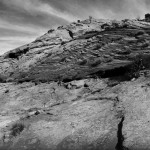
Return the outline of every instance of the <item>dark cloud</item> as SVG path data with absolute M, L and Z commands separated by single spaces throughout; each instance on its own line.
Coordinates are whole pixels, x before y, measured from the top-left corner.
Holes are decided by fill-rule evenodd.
M 3 37 L 8 37 L 13 36 L 11 37 L 15 36 L 13 35 L 22 37 L 27 36 L 33 36 L 31 32 L 24 32 L 10 29 L 0 28 L 0 36 Z
M 4 5 L 2 2 L 4 1 L 0 2 L 0 18 L 4 20 L 6 20 L 12 23 L 22 24 L 26 24 L 28 26 L 34 26 L 45 27 L 43 28 L 53 26 L 59 23 L 61 24 L 65 24 L 67 21 L 62 18 L 57 17 L 53 15 L 51 15 L 41 11 L 41 12 L 37 10 L 36 11 L 31 9 L 30 11 L 29 11 L 23 7 L 13 7 L 15 6 L 10 7 L 9 5 Z M 24 1 L 22 0 L 21 0 L 19 1 Z M 36 7 L 35 5 L 34 7 Z M 22 4 L 23 6 L 23 3 Z
M 128 18 L 134 18 L 138 16 L 142 17 L 144 14 L 145 13 L 147 12 L 150 5 L 150 1 L 148 0 L 58 0 L 60 1 L 52 0 L 40 0 L 41 3 L 46 3 L 52 6 L 61 11 L 72 13 L 74 16 L 82 18 L 88 17 L 90 15 L 97 18 L 119 19 Z
M 92 16 L 96 18 L 119 19 L 129 18 L 144 17 L 144 14 L 148 12 L 150 4 L 150 0 L 0 0 L 0 41 L 1 53 L 8 50 L 29 42 L 44 33 L 51 28 L 60 25 L 66 24 L 70 22 L 75 21 L 78 19 L 84 19 L 88 17 L 88 16 Z

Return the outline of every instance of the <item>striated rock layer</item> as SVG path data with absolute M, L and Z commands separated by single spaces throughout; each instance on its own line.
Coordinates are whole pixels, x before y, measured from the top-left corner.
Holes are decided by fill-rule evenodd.
M 40 81 L 44 82 L 49 81 L 70 81 L 76 79 L 81 79 L 89 77 L 96 73 L 100 75 L 104 75 L 106 70 L 112 70 L 116 68 L 125 68 L 131 65 L 134 61 L 138 61 L 139 57 L 145 58 L 149 59 L 150 39 L 149 35 L 150 33 L 150 23 L 140 21 L 128 20 L 121 21 L 97 20 L 93 19 L 91 20 L 87 20 L 65 26 L 59 27 L 55 30 L 51 30 L 44 35 L 38 38 L 33 42 L 24 46 L 20 47 L 5 54 L 1 57 L 0 62 L 0 73 L 5 80 L 32 81 Z M 145 64 L 149 65 L 148 63 Z
M 0 57 L 0 145 L 0 150 L 133 150 L 150 149 L 149 139 L 150 141 L 150 101 L 150 70 L 150 23 L 142 21 L 130 20 L 117 21 L 89 19 L 68 25 L 59 27 L 57 29 L 51 30 L 31 43 L 8 52 Z

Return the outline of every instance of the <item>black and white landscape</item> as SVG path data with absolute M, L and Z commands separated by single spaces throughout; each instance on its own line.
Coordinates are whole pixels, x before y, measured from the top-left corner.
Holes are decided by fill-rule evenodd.
M 146 150 L 150 149 L 150 45 L 150 2 L 145 0 L 89 0 L 62 0 L 58 1 L 54 0 L 0 0 L 0 45 L 1 50 L 0 63 L 0 150 Z

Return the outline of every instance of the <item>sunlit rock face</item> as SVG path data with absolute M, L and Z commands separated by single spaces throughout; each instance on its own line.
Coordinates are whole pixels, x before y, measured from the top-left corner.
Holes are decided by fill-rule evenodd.
M 150 149 L 149 139 L 150 129 L 149 121 L 150 111 L 150 87 L 150 24 L 148 20 L 148 16 L 145 16 L 147 20 L 143 21 L 131 20 L 121 20 L 123 21 L 95 19 L 91 17 L 87 20 L 75 22 L 65 26 L 61 26 L 56 29 L 50 29 L 47 33 L 28 44 L 8 52 L 0 57 L 0 150 L 87 150 L 120 150 L 131 149 L 133 150 Z

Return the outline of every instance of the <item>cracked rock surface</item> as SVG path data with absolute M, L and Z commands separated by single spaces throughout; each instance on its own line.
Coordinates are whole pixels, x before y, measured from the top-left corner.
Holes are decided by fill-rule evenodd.
M 31 43 L 8 52 L 0 57 L 0 150 L 133 150 L 150 149 L 150 92 L 150 73 L 149 69 L 150 47 L 150 23 L 142 21 L 130 20 L 117 21 L 105 20 L 88 19 L 83 21 L 64 26 L 58 27 L 58 29 L 51 30 Z

